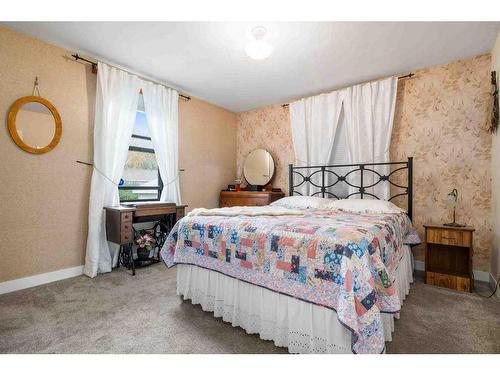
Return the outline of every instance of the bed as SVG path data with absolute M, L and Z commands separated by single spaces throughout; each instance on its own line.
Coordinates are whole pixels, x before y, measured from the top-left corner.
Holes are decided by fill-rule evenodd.
M 384 353 L 386 341 L 391 340 L 394 327 L 394 318 L 398 318 L 402 303 L 409 291 L 413 271 L 410 244 L 418 242 L 411 227 L 412 163 L 409 158 L 407 162 L 360 164 L 336 166 L 290 167 L 290 198 L 284 198 L 284 202 L 262 207 L 237 207 L 209 210 L 202 209 L 194 210 L 174 226 L 163 247 L 161 254 L 167 268 L 177 264 L 177 293 L 236 326 L 240 326 L 251 334 L 259 334 L 262 339 L 273 340 L 275 345 L 287 347 L 290 353 Z M 407 211 L 379 202 L 388 210 L 345 210 L 348 205 L 361 202 L 364 206 L 368 201 L 327 199 L 331 194 L 329 188 L 340 182 L 349 183 L 350 195 L 358 194 L 363 198 L 375 196 L 373 187 L 380 182 L 389 184 L 403 190 L 390 198 L 407 196 Z M 297 197 L 297 187 L 309 183 L 318 190 L 309 194 L 318 198 Z M 402 170 L 407 171 L 407 186 L 391 181 L 393 174 Z M 378 181 L 363 185 L 363 174 L 368 172 L 378 176 Z M 392 172 L 385 174 L 378 171 L 376 167 L 395 166 Z M 346 177 L 358 171 L 361 175 L 357 183 Z M 324 177 L 337 167 L 344 173 L 332 172 L 336 179 Z M 299 174 L 298 181 L 292 174 Z

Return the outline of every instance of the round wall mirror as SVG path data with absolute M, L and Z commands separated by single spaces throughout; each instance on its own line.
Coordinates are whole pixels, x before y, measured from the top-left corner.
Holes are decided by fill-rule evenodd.
M 38 96 L 27 96 L 16 100 L 10 109 L 8 116 L 8 129 L 11 137 L 16 144 L 25 151 L 32 153 L 39 154 L 47 152 L 53 149 L 58 143 L 61 137 L 62 129 L 61 118 L 55 107 L 47 100 Z
M 274 162 L 272 157 L 270 153 L 263 149 L 256 149 L 251 152 L 246 158 L 244 162 L 243 172 L 246 180 L 250 185 L 257 186 L 263 186 L 269 183 L 273 176 L 274 172 Z

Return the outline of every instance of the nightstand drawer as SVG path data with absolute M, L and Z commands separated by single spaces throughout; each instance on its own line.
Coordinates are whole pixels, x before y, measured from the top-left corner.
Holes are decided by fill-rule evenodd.
M 472 236 L 470 231 L 451 230 L 428 228 L 426 242 L 429 243 L 457 246 L 470 247 L 471 245 L 471 240 Z

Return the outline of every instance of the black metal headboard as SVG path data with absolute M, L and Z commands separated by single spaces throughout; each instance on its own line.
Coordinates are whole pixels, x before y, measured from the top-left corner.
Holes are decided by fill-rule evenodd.
M 308 183 L 319 190 L 310 195 L 326 198 L 344 199 L 359 194 L 361 199 L 365 196 L 369 196 L 373 198 L 380 199 L 380 198 L 366 190 L 373 187 L 381 182 L 386 181 L 391 185 L 402 190 L 388 199 L 390 201 L 398 197 L 407 196 L 407 210 L 409 218 L 412 219 L 413 203 L 413 158 L 409 156 L 408 161 L 381 163 L 366 163 L 335 165 L 317 166 L 295 166 L 289 163 L 289 195 L 303 195 L 294 189 Z M 343 197 L 340 197 L 328 190 L 340 183 L 344 183 L 356 190 Z M 406 187 L 391 180 L 391 178 L 396 172 L 407 169 L 407 182 Z M 386 175 L 382 174 L 374 169 L 378 166 L 392 166 L 396 168 Z M 372 172 L 376 180 L 368 185 L 364 185 L 364 172 Z M 351 174 L 360 171 L 359 185 L 353 183 L 347 180 Z M 303 178 L 299 183 L 294 185 L 294 175 Z M 311 180 L 316 176 L 315 180 L 320 180 L 319 184 Z M 344 172 L 346 168 L 350 168 L 348 172 Z M 333 182 L 329 181 L 333 178 Z

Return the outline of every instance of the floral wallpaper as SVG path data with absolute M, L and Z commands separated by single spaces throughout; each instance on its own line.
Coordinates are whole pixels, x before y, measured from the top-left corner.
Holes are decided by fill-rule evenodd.
M 286 192 L 288 191 L 288 164 L 294 163 L 294 153 L 288 108 L 282 108 L 280 104 L 237 114 L 237 172 L 242 176 L 243 162 L 248 154 L 255 149 L 260 148 L 265 149 L 272 155 L 275 165 L 275 174 L 273 179 L 270 184 L 274 187 L 279 188 Z
M 423 236 L 423 224 L 431 222 L 443 223 L 452 221 L 451 209 L 446 203 L 446 194 L 454 188 L 458 189 L 457 221 L 475 227 L 474 240 L 474 268 L 489 271 L 491 242 L 491 220 L 490 216 L 491 200 L 491 136 L 488 132 L 490 97 L 490 77 L 491 59 L 489 54 L 443 65 L 417 71 L 414 78 L 400 82 L 396 104 L 396 110 L 391 145 L 391 158 L 403 159 L 409 156 L 414 156 L 414 224 Z M 418 258 L 424 259 L 420 252 Z
M 414 78 L 399 81 L 394 125 L 391 143 L 391 160 L 405 160 L 409 155 L 414 157 L 414 224 L 423 238 L 423 223 L 442 223 L 451 221 L 451 209 L 446 203 L 446 194 L 454 188 L 458 189 L 457 221 L 475 227 L 474 242 L 474 269 L 490 271 L 491 230 L 491 179 L 490 172 L 491 135 L 487 132 L 490 107 L 490 76 L 491 58 L 489 54 L 415 71 Z M 274 105 L 242 113 L 237 115 L 237 170 L 241 171 L 242 162 L 247 154 L 255 148 L 266 148 L 275 159 L 276 170 L 272 185 L 287 190 L 288 184 L 287 164 L 293 163 L 294 155 L 288 109 Z M 423 260 L 422 247 L 415 251 L 416 259 Z

